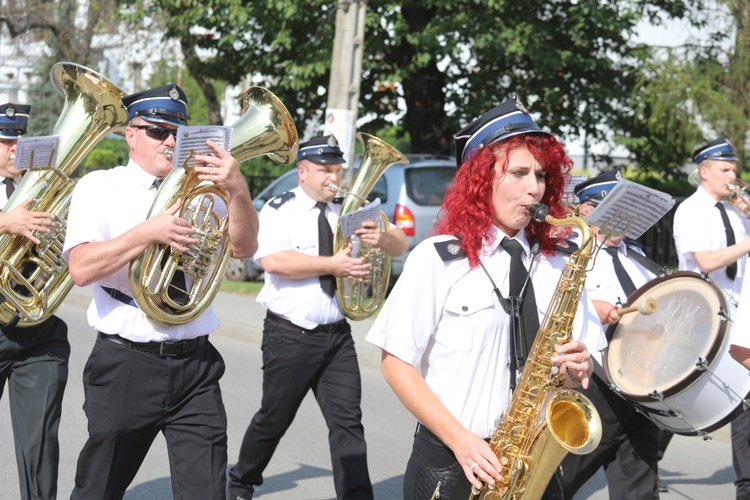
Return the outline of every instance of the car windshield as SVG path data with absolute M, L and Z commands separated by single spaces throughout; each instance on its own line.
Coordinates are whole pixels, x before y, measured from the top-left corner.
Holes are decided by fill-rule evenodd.
M 429 206 L 441 206 L 445 193 L 455 174 L 456 169 L 449 167 L 424 167 L 408 169 L 405 172 L 406 188 L 409 195 L 418 205 Z

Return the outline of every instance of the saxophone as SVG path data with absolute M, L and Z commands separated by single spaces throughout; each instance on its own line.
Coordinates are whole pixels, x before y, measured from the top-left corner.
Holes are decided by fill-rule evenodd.
M 574 226 L 581 232 L 582 240 L 580 249 L 574 252 L 562 271 L 557 287 L 531 349 L 527 360 L 502 422 L 493 432 L 489 443 L 502 466 L 502 479 L 491 488 L 485 483 L 480 491 L 473 487 L 470 500 L 477 496 L 482 499 L 540 499 L 557 467 L 568 452 L 581 455 L 589 453 L 598 446 L 602 431 L 600 418 L 592 403 L 579 392 L 563 388 L 565 377 L 552 362 L 556 345 L 569 342 L 576 310 L 582 294 L 587 266 L 593 254 L 594 246 L 590 228 L 581 217 L 573 215 L 560 219 L 550 216 L 547 206 L 537 204 L 526 207 L 535 220 L 558 226 Z

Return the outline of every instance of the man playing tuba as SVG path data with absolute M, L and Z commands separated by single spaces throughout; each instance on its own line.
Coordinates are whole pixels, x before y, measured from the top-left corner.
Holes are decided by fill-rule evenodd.
M 175 215 L 181 202 L 146 220 L 160 181 L 171 172 L 176 129 L 187 122 L 187 97 L 177 85 L 170 84 L 123 97 L 128 113 L 128 126 L 124 133 L 130 149 L 128 165 L 87 174 L 77 184 L 72 197 L 64 253 L 73 281 L 80 286 L 95 284 L 88 319 L 98 336 L 84 373 L 85 409 L 90 434 L 79 457 L 72 499 L 122 498 L 158 433 L 164 433 L 170 453 L 174 498 L 225 498 L 227 456 L 226 415 L 219 386 L 225 363 L 207 337 L 219 324 L 211 307 L 186 324 L 169 326 L 153 323 L 135 304 L 129 282 L 129 263 L 153 244 L 164 244 L 184 253 L 199 240 L 191 223 Z M 228 207 L 221 203 L 222 212 L 228 210 L 232 257 L 249 258 L 257 248 L 258 218 L 237 161 L 226 151 L 209 140 L 208 145 L 216 156 L 196 155 L 194 168 L 201 180 L 219 183 L 228 191 Z
M 350 329 L 335 295 L 336 277 L 361 279 L 368 274 L 369 266 L 363 259 L 350 257 L 351 246 L 333 255 L 333 229 L 337 223 L 341 205 L 334 200 L 344 162 L 343 154 L 333 135 L 315 138 L 301 145 L 298 155 L 299 186 L 270 200 L 260 213 L 259 247 L 255 257 L 265 269 L 265 284 L 258 297 L 258 302 L 267 308 L 263 337 L 263 396 L 260 409 L 253 418 L 245 434 L 238 461 L 230 472 L 230 494 L 233 499 L 251 499 L 255 488 L 263 482 L 262 474 L 307 393 L 313 390 L 329 428 L 335 488 L 338 498 L 372 498 L 373 494 L 368 471 L 363 427 L 361 423 L 361 384 L 358 364 Z M 392 256 L 402 255 L 407 249 L 408 242 L 403 231 L 394 226 L 382 231 L 374 222 L 365 222 L 356 233 L 362 241 Z
M 20 498 L 55 499 L 57 494 L 59 448 L 58 435 L 63 395 L 67 380 L 70 346 L 67 337 L 67 325 L 55 315 L 37 325 L 23 328 L 0 325 L 0 396 L 7 380 L 20 487 Z M 9 103 L 0 105 L 0 173 L 4 186 L 0 187 L 0 206 L 4 206 L 17 186 L 23 171 L 15 169 L 11 157 L 15 155 L 18 138 L 26 133 L 30 106 Z M 47 233 L 53 225 L 52 214 L 26 210 L 31 202 L 30 198 L 10 212 L 0 214 L 0 234 L 13 234 L 26 237 L 38 244 L 38 239 L 31 233 L 35 231 Z

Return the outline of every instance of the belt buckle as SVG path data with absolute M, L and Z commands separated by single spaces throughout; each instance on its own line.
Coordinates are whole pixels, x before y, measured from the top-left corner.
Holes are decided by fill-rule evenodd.
M 164 351 L 165 347 L 168 346 L 179 345 L 179 341 L 171 341 L 167 340 L 169 341 L 163 341 L 160 343 L 159 350 L 159 356 L 166 357 L 174 357 L 178 355 L 179 354 L 175 352 L 173 353 L 168 353 Z

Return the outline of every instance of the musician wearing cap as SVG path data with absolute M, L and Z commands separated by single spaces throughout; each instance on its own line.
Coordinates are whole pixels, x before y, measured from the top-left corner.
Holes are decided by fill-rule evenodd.
M 697 165 L 699 183 L 695 192 L 677 207 L 673 224 L 673 235 L 679 260 L 679 269 L 705 273 L 724 293 L 728 301 L 736 305 L 740 299 L 741 289 L 747 270 L 747 256 L 750 251 L 750 220 L 741 213 L 748 208 L 745 199 L 727 200 L 732 190 L 731 185 L 737 178 L 737 167 L 738 159 L 728 138 L 723 137 L 697 148 L 693 154 L 693 160 Z M 737 498 L 750 498 L 750 412 L 745 410 L 731 423 L 733 463 L 738 478 L 735 482 Z
M 55 499 L 57 494 L 59 448 L 58 435 L 64 390 L 67 382 L 70 347 L 67 337 L 67 325 L 55 315 L 37 325 L 28 327 L 0 325 L 0 397 L 7 385 L 20 487 L 20 499 Z M 22 171 L 15 169 L 13 160 L 19 137 L 26 134 L 31 106 L 7 103 L 0 105 L 0 173 L 4 186 L 0 186 L 0 207 L 4 207 L 20 181 Z M 52 214 L 26 210 L 33 199 L 29 198 L 11 211 L 0 213 L 0 234 L 13 234 L 26 237 L 38 245 L 39 241 L 31 231 L 48 232 L 53 225 Z
M 519 372 L 529 353 L 564 266 L 575 247 L 564 239 L 568 229 L 534 221 L 528 207 L 543 202 L 554 217 L 564 217 L 565 180 L 572 163 L 559 140 L 539 128 L 518 99 L 510 99 L 489 111 L 456 134 L 458 171 L 446 194 L 436 235 L 413 248 L 401 275 L 365 339 L 382 349 L 382 372 L 404 405 L 419 420 L 404 478 L 404 499 L 468 498 L 472 487 L 498 486 L 501 463 L 487 442 L 510 404 L 513 388 L 522 383 Z M 590 354 L 606 346 L 602 328 L 584 291 L 580 307 L 570 312 L 574 318 L 572 341 L 554 346 L 553 368 L 569 387 L 588 386 L 591 369 Z M 556 478 L 540 486 L 545 498 L 560 498 L 559 482 Z M 520 312 L 510 305 L 521 298 Z
M 341 206 L 335 196 L 342 177 L 343 154 L 334 135 L 326 135 L 301 144 L 297 159 L 298 187 L 271 199 L 260 212 L 259 248 L 254 257 L 265 269 L 265 283 L 256 301 L 267 309 L 263 333 L 263 395 L 260 409 L 252 418 L 242 443 L 238 461 L 229 473 L 231 499 L 249 499 L 263 480 L 263 473 L 283 435 L 291 424 L 304 397 L 312 390 L 327 423 L 336 497 L 344 499 L 371 499 L 373 493 L 368 471 L 364 431 L 361 421 L 361 379 L 351 330 L 335 294 L 336 277 L 360 279 L 368 274 L 369 268 L 364 259 L 351 257 L 351 246 L 334 254 L 332 240 Z M 404 231 L 394 226 L 382 230 L 373 222 L 366 222 L 355 232 L 361 239 L 393 256 L 401 255 L 408 249 L 408 243 Z
M 610 389 L 601 365 L 602 361 L 600 353 L 594 353 L 595 370 L 589 387 L 581 391 L 593 402 L 602 420 L 603 432 L 600 444 L 593 452 L 585 455 L 567 454 L 562 463 L 562 483 L 565 498 L 573 498 L 576 492 L 602 467 L 605 471 L 610 499 L 632 499 L 659 498 L 657 475 L 659 428 L 647 418 L 637 411 L 634 406 Z M 600 249 L 587 273 L 585 286 L 603 324 L 616 323 L 619 319 L 617 304 L 625 303 L 629 295 L 662 272 L 659 266 L 645 256 L 640 245 L 621 236 L 610 236 L 597 227 L 592 227 Z M 574 191 L 579 201 L 579 213 L 586 219 L 617 184 L 620 173 L 612 169 L 575 186 Z
M 224 373 L 224 360 L 207 338 L 220 324 L 210 307 L 184 325 L 165 325 L 153 322 L 135 304 L 129 281 L 129 264 L 152 244 L 164 244 L 184 253 L 198 241 L 192 224 L 176 215 L 180 202 L 147 219 L 161 180 L 169 174 L 177 127 L 187 124 L 187 97 L 178 86 L 171 84 L 123 97 L 129 120 L 125 135 L 131 156 L 127 165 L 86 174 L 77 184 L 72 197 L 63 255 L 68 260 L 71 277 L 78 286 L 93 285 L 93 300 L 88 311 L 89 324 L 97 331 L 97 339 L 84 371 L 85 411 L 88 421 L 88 438 L 79 456 L 72 499 L 122 498 L 158 433 L 164 434 L 169 452 L 174 498 L 225 498 L 227 455 L 226 417 L 218 381 Z M 257 216 L 245 181 L 234 158 L 219 146 L 207 141 L 215 156 L 195 155 L 195 169 L 201 180 L 222 184 L 229 196 L 228 208 L 218 199 L 216 210 L 229 212 L 228 222 L 232 256 L 243 258 L 251 257 L 257 246 Z

